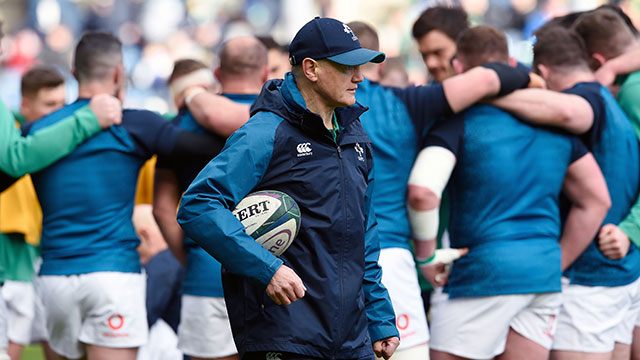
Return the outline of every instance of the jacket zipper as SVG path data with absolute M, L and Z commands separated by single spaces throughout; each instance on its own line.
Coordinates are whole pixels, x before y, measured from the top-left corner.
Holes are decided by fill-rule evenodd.
M 338 338 L 342 338 L 341 329 L 343 328 L 344 316 L 344 259 L 345 237 L 347 233 L 346 204 L 346 198 L 345 194 L 347 190 L 346 187 L 344 163 L 341 146 L 336 141 L 336 148 L 338 156 L 338 160 L 340 165 L 341 180 L 342 190 L 341 194 L 342 210 L 341 216 L 344 223 L 345 230 L 341 239 L 339 268 L 340 284 L 340 302 L 339 315 Z M 335 359 L 335 354 L 338 350 L 337 346 L 333 352 L 332 359 Z

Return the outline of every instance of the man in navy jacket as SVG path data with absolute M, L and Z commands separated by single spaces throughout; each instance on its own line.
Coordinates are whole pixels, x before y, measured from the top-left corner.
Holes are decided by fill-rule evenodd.
M 335 19 L 317 18 L 304 25 L 290 45 L 292 71 L 285 78 L 268 82 L 253 107 L 252 118 L 229 138 L 223 152 L 205 167 L 184 195 L 177 218 L 187 235 L 220 261 L 226 271 L 223 275 L 224 292 L 236 344 L 242 359 L 373 359 L 373 353 L 388 359 L 399 343 L 394 314 L 387 291 L 380 283 L 381 271 L 378 264 L 379 246 L 374 212 L 370 205 L 373 180 L 373 161 L 371 144 L 358 118 L 367 109 L 355 102 L 355 90 L 363 78 L 359 64 L 384 61 L 384 54 L 363 48 L 349 27 Z M 278 190 L 291 195 L 302 209 L 301 232 L 282 257 L 275 257 L 245 233 L 242 225 L 230 212 L 245 195 L 258 190 Z

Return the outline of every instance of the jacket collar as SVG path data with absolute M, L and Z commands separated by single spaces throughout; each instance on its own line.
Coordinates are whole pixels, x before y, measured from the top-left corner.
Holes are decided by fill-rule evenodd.
M 275 113 L 294 125 L 306 130 L 320 134 L 329 132 L 324 125 L 320 116 L 312 112 L 308 109 L 304 100 L 290 71 L 285 76 L 284 80 L 281 79 L 268 81 L 263 88 L 258 99 L 252 108 L 251 113 L 253 115 L 259 111 L 267 111 Z M 369 109 L 357 103 L 349 107 L 337 108 L 335 111 L 337 119 L 341 129 L 347 129 L 351 123 L 358 119 L 361 114 Z

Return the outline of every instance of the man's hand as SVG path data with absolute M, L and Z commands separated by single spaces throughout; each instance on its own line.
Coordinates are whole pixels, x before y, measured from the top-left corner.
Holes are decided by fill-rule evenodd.
M 419 267 L 424 278 L 430 282 L 435 287 L 441 287 L 445 285 L 448 280 L 448 277 L 451 263 L 452 263 L 459 258 L 466 255 L 469 251 L 468 247 L 460 249 L 439 249 L 435 250 L 435 258 L 429 263 Z
M 630 241 L 627 235 L 617 226 L 613 224 L 607 224 L 601 228 L 598 238 L 598 245 L 601 252 L 607 257 L 611 259 L 616 260 L 624 258 L 628 252 L 630 245 Z
M 101 127 L 104 129 L 108 128 L 113 125 L 119 125 L 122 121 L 122 108 L 120 100 L 113 96 L 105 94 L 94 95 L 89 104 L 90 107 L 95 114 Z
M 373 343 L 373 348 L 374 352 L 377 357 L 381 357 L 387 360 L 391 357 L 400 343 L 400 339 L 396 336 L 380 340 Z
M 530 81 L 528 85 L 528 88 L 537 88 L 546 89 L 546 83 L 544 79 L 540 76 L 534 73 L 530 73 L 529 75 L 530 77 Z
M 594 74 L 597 81 L 602 85 L 606 87 L 610 87 L 614 82 L 616 78 L 617 75 L 606 63 L 598 69 Z
M 266 289 L 267 294 L 277 305 L 288 305 L 303 297 L 307 289 L 303 284 L 302 281 L 292 269 L 282 264 L 275 273 L 272 278 Z

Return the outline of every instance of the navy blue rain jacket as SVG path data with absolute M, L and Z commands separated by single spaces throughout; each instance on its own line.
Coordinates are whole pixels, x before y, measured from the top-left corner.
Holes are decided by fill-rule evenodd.
M 225 297 L 235 341 L 241 356 L 248 351 L 283 351 L 329 359 L 365 358 L 373 355 L 371 342 L 398 335 L 395 325 L 395 316 L 386 290 L 381 283 L 381 270 L 378 264 L 379 246 L 375 216 L 370 204 L 373 187 L 373 161 L 371 144 L 358 118 L 367 109 L 358 104 L 335 110 L 340 129 L 336 143 L 319 116 L 308 110 L 290 72 L 284 79 L 267 82 L 253 107 L 251 119 L 229 138 L 222 152 L 205 167 L 184 194 L 178 214 L 178 220 L 187 236 L 193 239 L 224 265 L 223 281 Z M 280 257 L 275 257 L 245 233 L 242 224 L 229 211 L 251 191 L 276 190 L 289 194 L 300 206 L 302 215 L 300 232 L 288 250 Z M 283 263 L 293 269 L 308 288 L 304 297 L 288 306 L 278 306 L 266 295 L 265 288 L 275 272 Z

